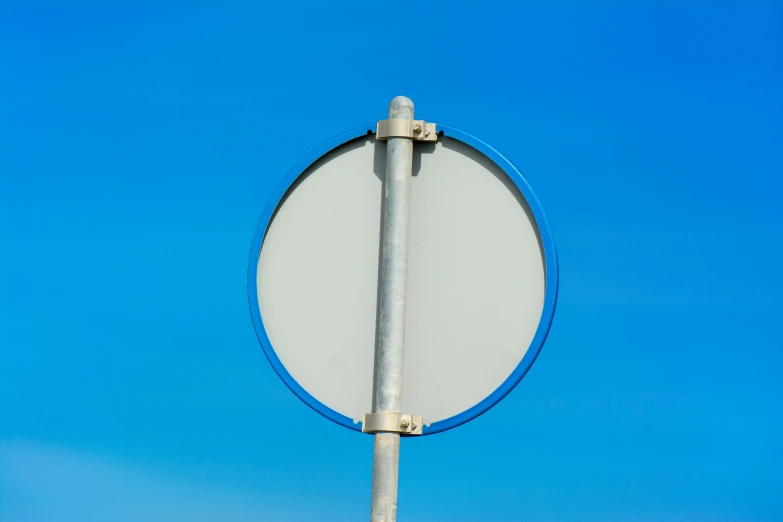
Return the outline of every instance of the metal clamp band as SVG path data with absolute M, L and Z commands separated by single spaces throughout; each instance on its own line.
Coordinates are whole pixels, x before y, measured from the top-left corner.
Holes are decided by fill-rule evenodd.
M 390 119 L 388 120 L 381 120 L 377 124 L 376 138 L 380 140 L 386 140 L 390 138 L 405 138 L 417 141 L 437 141 L 436 125 L 433 123 L 428 123 L 423 120 L 401 119 Z
M 412 435 L 421 435 L 423 421 L 421 416 L 414 416 L 405 414 L 391 413 L 372 413 L 363 415 L 362 431 L 366 433 L 385 432 L 391 432 Z

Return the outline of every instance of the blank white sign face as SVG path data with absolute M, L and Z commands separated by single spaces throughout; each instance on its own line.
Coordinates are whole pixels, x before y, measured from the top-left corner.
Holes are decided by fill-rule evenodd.
M 491 395 L 512 373 L 527 352 L 541 319 L 544 304 L 546 271 L 541 239 L 530 208 L 515 185 L 498 166 L 473 148 L 442 135 L 436 143 L 414 145 L 402 413 L 424 416 L 425 426 L 458 415 Z M 315 162 L 294 184 L 279 205 L 261 246 L 257 269 L 257 298 L 264 329 L 279 360 L 299 385 L 323 405 L 358 422 L 372 405 L 382 194 L 386 160 L 386 144 L 368 136 L 346 143 Z

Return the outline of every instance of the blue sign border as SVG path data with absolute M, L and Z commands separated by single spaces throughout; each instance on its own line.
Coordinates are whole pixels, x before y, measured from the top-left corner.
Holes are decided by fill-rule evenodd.
M 423 435 L 433 434 L 451 429 L 476 418 L 497 404 L 518 384 L 528 371 L 539 354 L 549 332 L 555 312 L 559 280 L 559 271 L 556 247 L 548 221 L 538 200 L 531 188 L 518 169 L 506 158 L 489 145 L 474 136 L 450 126 L 437 124 L 438 133 L 459 141 L 479 151 L 500 167 L 518 188 L 527 202 L 535 219 L 543 246 L 545 261 L 545 291 L 544 304 L 540 321 L 530 346 L 522 360 L 507 379 L 490 395 L 469 409 L 451 417 L 423 427 Z M 252 244 L 248 268 L 248 294 L 250 311 L 256 334 L 266 356 L 276 373 L 292 392 L 311 408 L 325 417 L 352 430 L 361 431 L 361 424 L 323 404 L 305 390 L 286 369 L 278 357 L 265 331 L 257 297 L 257 265 L 263 241 L 275 211 L 288 190 L 302 173 L 324 154 L 350 141 L 375 132 L 377 125 L 373 122 L 349 130 L 324 143 L 311 152 L 296 165 L 278 185 L 268 202 L 259 221 Z

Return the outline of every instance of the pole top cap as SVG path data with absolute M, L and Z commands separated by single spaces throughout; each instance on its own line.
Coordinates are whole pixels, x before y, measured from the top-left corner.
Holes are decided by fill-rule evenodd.
M 410 98 L 403 96 L 397 96 L 391 100 L 388 109 L 388 115 L 389 119 L 413 119 L 414 111 L 414 103 Z

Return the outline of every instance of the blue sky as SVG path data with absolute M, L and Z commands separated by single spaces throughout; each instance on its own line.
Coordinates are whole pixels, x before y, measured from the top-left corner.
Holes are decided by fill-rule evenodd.
M 402 443 L 400 521 L 770 521 L 783 519 L 783 409 L 781 307 L 783 156 L 783 4 L 774 2 L 420 3 L 394 8 L 375 3 L 204 3 L 96 2 L 4 2 L 0 9 L 0 213 L 2 229 L 0 347 L 0 518 L 3 522 L 209 520 L 363 520 L 368 518 L 372 439 L 332 424 L 303 405 L 274 375 L 254 337 L 245 294 L 246 261 L 257 218 L 276 183 L 311 149 L 349 127 L 383 118 L 389 99 L 403 93 L 416 102 L 418 116 L 470 131 L 501 151 L 523 171 L 546 209 L 558 244 L 561 267 L 560 299 L 551 335 L 533 369 L 509 397 L 481 418 L 448 433 Z

